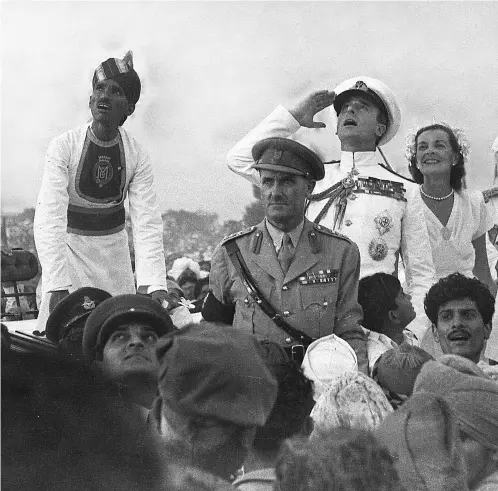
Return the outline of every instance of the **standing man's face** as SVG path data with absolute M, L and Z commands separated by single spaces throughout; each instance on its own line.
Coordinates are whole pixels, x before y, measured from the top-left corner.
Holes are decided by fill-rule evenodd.
M 444 354 L 454 354 L 467 358 L 476 363 L 478 362 L 486 340 L 489 338 L 491 325 L 485 324 L 475 302 L 470 298 L 451 300 L 440 306 L 438 312 L 437 325 L 433 329 L 435 340 L 439 343 Z
M 342 106 L 338 115 L 337 126 L 337 134 L 342 143 L 348 143 L 353 146 L 361 146 L 360 151 L 364 147 L 370 147 L 375 150 L 377 140 L 386 132 L 386 125 L 378 122 L 379 110 L 377 106 L 368 99 L 357 95 L 352 95 Z
M 104 348 L 102 366 L 104 374 L 113 381 L 118 382 L 124 382 L 130 377 L 141 376 L 157 378 L 158 364 L 156 354 L 156 345 L 158 340 L 158 336 L 155 330 L 150 326 L 141 322 L 134 322 L 118 326 L 108 339 Z
M 304 177 L 288 173 L 263 169 L 260 171 L 261 185 L 261 197 L 265 211 L 265 215 L 274 226 L 284 231 L 289 231 L 296 227 L 303 219 L 306 200 L 310 196 L 314 186 L 313 183 Z
M 112 79 L 107 79 L 102 81 L 97 82 L 93 90 L 90 100 L 89 106 L 94 120 L 102 124 L 107 127 L 113 127 L 117 128 L 121 123 L 125 116 L 132 114 L 135 106 L 129 103 L 121 86 Z

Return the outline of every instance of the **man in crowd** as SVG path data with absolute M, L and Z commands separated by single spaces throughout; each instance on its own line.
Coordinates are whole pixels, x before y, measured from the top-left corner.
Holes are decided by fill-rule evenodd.
M 364 313 L 362 325 L 369 330 L 367 342 L 367 348 L 369 364 L 369 373 L 371 373 L 375 363 L 383 353 L 404 343 L 412 345 L 418 344 L 412 332 L 405 329 L 416 316 L 409 294 L 405 293 L 399 281 L 395 276 L 384 273 L 375 273 L 374 275 L 363 277 L 359 283 L 358 298 Z
M 232 305 L 234 312 L 234 328 L 256 335 L 258 339 L 272 341 L 287 349 L 290 356 L 302 362 L 305 349 L 313 340 L 334 333 L 348 342 L 357 354 L 359 369 L 367 371 L 365 336 L 361 327 L 362 312 L 357 300 L 360 260 L 357 246 L 346 237 L 311 222 L 304 217 L 305 205 L 318 181 L 324 177 L 324 166 L 316 154 L 300 143 L 284 138 L 268 138 L 257 143 L 253 149 L 254 171 L 260 174 L 262 200 L 266 217 L 260 224 L 226 238 L 214 252 L 210 277 L 211 294 L 207 297 L 203 309 L 203 317 L 208 320 L 232 321 L 219 314 Z M 248 293 L 247 283 L 255 285 Z
M 191 324 L 173 335 L 162 338 L 157 347 L 159 366 L 158 396 L 151 414 L 156 427 L 172 452 L 183 455 L 185 465 L 194 467 L 225 481 L 231 480 L 242 464 L 253 441 L 257 427 L 263 426 L 273 406 L 277 393 L 277 383 L 262 359 L 255 338 L 226 326 Z
M 168 312 L 155 301 L 144 295 L 121 295 L 106 300 L 96 307 L 86 321 L 83 336 L 83 353 L 89 365 L 106 379 L 111 381 L 120 387 L 125 398 L 145 415 L 147 415 L 157 391 L 157 375 L 158 365 L 156 353 L 156 345 L 160 337 L 175 330 Z
M 302 126 L 310 128 L 323 128 L 325 124 L 312 120 L 316 114 L 332 104 L 337 114 L 337 135 L 341 141 L 341 159 L 327 164 L 324 180 L 318 183 L 307 210 L 308 218 L 329 228 L 343 233 L 357 243 L 360 251 L 362 276 L 371 275 L 377 272 L 396 274 L 400 252 L 405 266 L 408 292 L 412 295 L 417 318 L 407 327 L 421 340 L 427 328 L 423 307 L 423 297 L 435 280 L 435 273 L 430 254 L 430 243 L 428 234 L 413 233 L 418 229 L 418 217 L 408 210 L 407 192 L 415 192 L 416 186 L 382 166 L 383 156 L 379 148 L 391 140 L 396 134 L 400 124 L 401 115 L 393 93 L 389 87 L 381 81 L 368 77 L 357 77 L 341 82 L 332 92 L 324 90 L 311 93 L 289 110 L 280 105 L 264 120 L 230 150 L 227 156 L 229 168 L 259 186 L 260 177 L 251 154 L 251 148 L 259 140 L 270 137 L 291 137 Z
M 388 448 L 391 454 L 397 456 L 396 464 L 403 488 L 416 491 L 436 491 L 446 489 L 454 491 L 476 491 L 482 483 L 491 479 L 496 484 L 498 469 L 498 384 L 486 378 L 468 374 L 436 361 L 428 361 L 423 366 L 415 382 L 414 393 L 400 408 L 387 416 L 377 431 L 377 436 Z
M 480 366 L 486 371 L 493 371 L 486 362 L 480 362 L 486 342 L 491 332 L 495 300 L 486 285 L 474 278 L 468 278 L 457 272 L 439 280 L 430 289 L 425 299 L 425 310 L 432 324 L 432 331 L 435 339 L 439 344 L 443 353 L 457 355 L 467 358 Z
M 257 429 L 254 441 L 247 457 L 244 462 L 244 474 L 233 483 L 234 487 L 241 491 L 272 491 L 275 480 L 275 463 L 282 444 L 288 438 L 299 435 L 308 436 L 312 428 L 310 414 L 314 405 L 313 392 L 313 384 L 303 373 L 301 369 L 296 363 L 289 359 L 283 349 L 273 343 L 261 343 L 263 349 L 261 353 L 266 364 L 276 379 L 278 384 L 277 398 L 270 414 L 263 427 Z
M 152 170 L 149 157 L 140 144 L 121 126 L 134 111 L 140 96 L 141 82 L 133 66 L 131 52 L 122 59 L 109 58 L 96 68 L 92 82 L 93 91 L 89 102 L 92 120 L 55 138 L 50 144 L 47 152 L 41 188 L 38 197 L 34 222 L 34 236 L 42 271 L 42 298 L 39 317 L 39 329 L 43 331 L 49 313 L 69 292 L 85 286 L 100 288 L 114 295 L 135 293 L 136 289 L 131 264 L 127 233 L 125 229 L 125 198 L 129 196 L 129 208 L 133 230 L 137 283 L 161 303 L 167 298 L 166 276 L 163 243 L 163 227 L 154 189 Z

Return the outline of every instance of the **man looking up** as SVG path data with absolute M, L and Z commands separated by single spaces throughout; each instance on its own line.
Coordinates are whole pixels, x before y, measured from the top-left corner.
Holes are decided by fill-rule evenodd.
M 156 345 L 160 337 L 176 330 L 167 311 L 155 301 L 143 295 L 121 295 L 106 300 L 97 306 L 87 319 L 83 334 L 83 353 L 88 364 L 105 378 L 119 386 L 126 399 L 147 414 L 151 406 L 157 390 L 157 374 L 158 366 L 156 352 Z
M 258 225 L 228 237 L 215 249 L 210 276 L 211 294 L 206 297 L 202 314 L 206 320 L 232 322 L 220 314 L 230 307 L 234 310 L 233 324 L 235 328 L 255 335 L 260 340 L 272 341 L 285 348 L 289 356 L 301 363 L 306 348 L 314 340 L 334 333 L 349 343 L 356 352 L 359 368 L 366 373 L 367 368 L 365 336 L 361 327 L 362 311 L 358 303 L 359 255 L 357 246 L 344 236 L 305 219 L 305 205 L 318 181 L 324 177 L 324 166 L 316 154 L 300 143 L 284 138 L 267 138 L 257 143 L 252 150 L 255 172 L 259 172 L 262 198 L 266 218 Z M 249 293 L 246 285 L 248 280 L 256 286 Z
M 396 134 L 400 124 L 401 114 L 393 93 L 387 85 L 376 79 L 361 76 L 346 80 L 337 86 L 333 92 L 323 90 L 311 93 L 289 110 L 280 105 L 264 120 L 232 148 L 227 155 L 229 168 L 260 186 L 260 177 L 251 154 L 252 146 L 262 139 L 270 137 L 290 137 L 302 126 L 312 128 L 324 128 L 324 123 L 314 122 L 314 115 L 333 104 L 337 117 L 337 134 L 341 143 L 341 158 L 326 165 L 325 178 L 317 184 L 307 209 L 307 218 L 344 234 L 359 245 L 362 277 L 379 272 L 397 275 L 397 266 L 400 253 L 403 259 L 409 293 L 412 297 L 417 317 L 408 327 L 420 341 L 428 326 L 423 309 L 423 297 L 435 280 L 435 272 L 430 255 L 430 243 L 428 234 L 421 235 L 418 226 L 419 219 L 410 210 L 409 193 L 418 191 L 418 187 L 382 166 L 380 147 L 389 142 Z
M 166 276 L 163 243 L 163 226 L 153 185 L 152 169 L 149 157 L 141 145 L 121 126 L 134 111 L 140 96 L 141 84 L 132 62 L 131 51 L 122 59 L 110 58 L 98 66 L 93 75 L 92 85 L 93 91 L 89 102 L 92 120 L 55 138 L 50 144 L 47 152 L 41 188 L 38 197 L 34 222 L 34 237 L 42 269 L 42 298 L 39 317 L 39 330 L 43 332 L 49 312 L 70 292 L 82 287 L 99 288 L 113 295 L 130 294 L 136 291 L 125 224 L 125 200 L 127 195 L 134 239 L 137 285 L 161 302 L 167 298 Z

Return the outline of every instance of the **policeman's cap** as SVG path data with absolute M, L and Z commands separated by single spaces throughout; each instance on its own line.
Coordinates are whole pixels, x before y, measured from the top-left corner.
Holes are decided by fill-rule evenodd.
M 86 319 L 100 303 L 112 297 L 111 294 L 101 289 L 90 287 L 83 287 L 66 296 L 63 300 L 59 302 L 51 313 L 47 320 L 46 327 L 46 336 L 51 342 L 58 343 L 62 339 L 68 330 L 79 325 L 83 326 Z
M 152 327 L 159 336 L 163 335 L 176 330 L 168 313 L 157 301 L 147 296 L 126 294 L 113 297 L 101 303 L 88 318 L 85 325 L 83 336 L 83 352 L 88 363 L 97 360 L 101 361 L 104 348 L 107 341 L 116 328 L 124 323 L 143 322 Z
M 262 140 L 255 145 L 252 150 L 253 159 L 256 163 L 253 168 L 289 173 L 302 176 L 315 181 L 323 179 L 325 172 L 323 163 L 319 157 L 315 153 L 305 146 L 293 140 L 275 137 Z

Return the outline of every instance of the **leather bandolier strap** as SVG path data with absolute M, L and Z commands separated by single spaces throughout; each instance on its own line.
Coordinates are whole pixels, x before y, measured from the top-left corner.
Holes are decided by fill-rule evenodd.
M 306 334 L 298 329 L 291 326 L 283 319 L 281 314 L 277 311 L 261 293 L 258 288 L 243 258 L 239 248 L 234 239 L 224 244 L 224 246 L 227 251 L 231 261 L 249 294 L 265 314 L 280 328 L 287 334 L 307 348 L 315 339 Z

